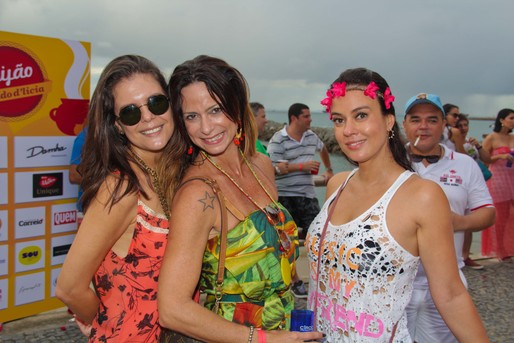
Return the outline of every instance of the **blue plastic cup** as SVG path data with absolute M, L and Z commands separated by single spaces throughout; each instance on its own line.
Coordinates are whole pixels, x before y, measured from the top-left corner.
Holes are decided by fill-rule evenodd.
M 291 318 L 290 331 L 305 332 L 309 332 L 313 331 L 314 325 L 314 312 L 310 310 L 293 310 L 291 313 Z

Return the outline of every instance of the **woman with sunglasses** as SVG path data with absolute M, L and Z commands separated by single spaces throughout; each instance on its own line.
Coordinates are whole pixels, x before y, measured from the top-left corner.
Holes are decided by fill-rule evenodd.
M 240 72 L 219 58 L 199 56 L 176 67 L 168 84 L 175 123 L 184 141 L 175 148 L 183 157 L 183 165 L 189 166 L 173 200 L 170 223 L 170 233 L 159 282 L 159 312 L 161 325 L 205 342 L 239 343 L 244 342 L 300 342 L 323 337 L 319 332 L 288 332 L 288 316 L 294 306 L 294 298 L 290 290 L 291 272 L 298 254 L 297 228 L 289 213 L 277 201 L 278 196 L 274 181 L 274 169 L 268 157 L 255 151 L 257 132 L 254 116 L 249 106 L 247 82 Z M 228 225 L 226 253 L 220 253 L 220 234 L 224 222 Z M 197 286 L 205 295 L 205 308 L 193 300 Z M 218 264 L 221 260 L 225 262 L 221 289 L 217 289 Z M 217 202 L 212 185 L 220 187 L 226 207 Z
M 421 259 L 431 280 L 431 290 L 441 311 L 462 342 L 486 342 L 485 331 L 458 274 L 452 240 L 450 208 L 444 194 L 436 184 L 422 179 L 413 173 L 395 116 L 394 97 L 385 79 L 376 72 L 363 68 L 345 70 L 332 84 L 322 102 L 333 121 L 335 137 L 346 158 L 358 167 L 352 171 L 337 174 L 328 183 L 325 204 L 309 229 L 306 244 L 310 263 L 309 308 L 315 311 L 315 324 L 318 330 L 327 334 L 327 342 L 412 342 L 408 329 L 405 309 L 411 297 L 414 279 Z
M 152 62 L 140 56 L 126 55 L 114 59 L 103 70 L 92 97 L 88 117 L 88 131 L 79 170 L 82 175 L 84 218 L 63 266 L 56 287 L 56 296 L 72 310 L 82 331 L 89 336 L 89 342 L 156 342 L 160 334 L 157 309 L 157 281 L 167 239 L 169 209 L 161 184 L 173 184 L 178 178 L 178 168 L 172 165 L 159 177 L 156 171 L 164 148 L 177 143 L 173 137 L 174 125 L 169 102 L 165 92 L 166 83 L 162 74 Z M 90 288 L 91 279 L 95 289 Z

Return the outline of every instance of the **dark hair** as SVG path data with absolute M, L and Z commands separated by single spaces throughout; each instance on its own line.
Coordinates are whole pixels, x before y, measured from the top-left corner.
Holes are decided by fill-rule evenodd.
M 495 120 L 493 131 L 496 132 L 500 132 L 502 127 L 502 125 L 501 120 L 506 118 L 510 113 L 514 113 L 514 110 L 509 108 L 505 108 L 499 111 Z
M 468 123 L 469 123 L 469 119 L 467 114 L 459 113 L 458 116 L 458 120 L 457 118 L 456 125 L 454 126 L 458 127 L 459 123 L 464 121 Z
M 88 129 L 82 153 L 82 159 L 78 169 L 83 177 L 81 184 L 84 192 L 81 198 L 85 211 L 94 198 L 102 184 L 109 175 L 117 175 L 117 179 L 108 204 L 111 207 L 119 201 L 124 196 L 133 192 L 140 192 L 146 197 L 139 181 L 128 161 L 133 161 L 130 152 L 130 143 L 124 135 L 120 134 L 115 125 L 116 117 L 114 113 L 115 98 L 114 100 L 113 90 L 118 83 L 136 74 L 144 74 L 152 76 L 162 88 L 163 94 L 165 94 L 166 84 L 164 77 L 156 65 L 144 57 L 133 55 L 124 55 L 114 59 L 105 67 L 101 74 L 91 99 L 87 121 Z M 127 186 L 122 193 L 122 183 L 127 180 Z M 166 178 L 170 178 L 174 173 L 168 173 Z
M 359 86 L 366 87 L 372 82 L 375 82 L 379 89 L 377 93 L 380 92 L 382 95 L 389 86 L 386 80 L 378 73 L 365 68 L 346 69 L 331 85 L 330 89 L 334 83 L 338 83 L 345 82 L 347 88 Z M 393 137 L 388 140 L 388 145 L 395 161 L 404 169 L 413 171 L 411 164 L 408 158 L 403 137 L 399 128 L 398 122 L 395 120 L 392 130 Z M 393 104 L 391 102 L 389 109 L 386 108 L 383 96 L 378 95 L 376 98 L 380 105 L 381 111 L 384 116 L 391 114 L 395 117 L 395 109 Z M 344 157 L 352 164 L 357 165 L 357 163 L 346 156 Z
M 454 108 L 459 108 L 458 106 L 450 103 L 447 103 L 443 105 L 444 112 L 443 114 L 443 118 Z
M 307 105 L 300 103 L 294 103 L 289 107 L 288 114 L 289 124 L 291 123 L 292 119 L 293 116 L 297 118 L 300 116 L 303 110 L 309 110 L 309 108 Z
M 250 102 L 249 106 L 250 106 L 251 109 L 254 116 L 257 116 L 258 112 L 260 109 L 264 109 L 264 107 L 261 103 L 257 102 Z
M 183 115 L 182 106 L 183 101 L 181 91 L 188 85 L 198 82 L 204 83 L 209 93 L 230 120 L 241 125 L 244 139 L 240 146 L 246 156 L 251 156 L 255 154 L 255 145 L 257 137 L 257 129 L 254 116 L 249 105 L 249 93 L 246 80 L 238 70 L 219 58 L 204 55 L 200 55 L 177 66 L 170 77 L 168 88 L 176 128 L 182 137 L 182 142 L 175 149 L 182 153 L 182 159 L 186 165 L 192 163 L 200 151 L 192 142 L 187 132 Z M 187 154 L 188 147 L 193 147 L 193 154 Z

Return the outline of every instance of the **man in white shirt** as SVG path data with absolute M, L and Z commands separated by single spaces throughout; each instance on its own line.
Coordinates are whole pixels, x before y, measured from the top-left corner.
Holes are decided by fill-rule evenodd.
M 407 101 L 405 108 L 404 130 L 408 139 L 407 150 L 410 155 L 413 168 L 422 178 L 429 179 L 439 184 L 448 198 L 453 214 L 454 242 L 459 269 L 463 267 L 462 249 L 464 238 L 464 231 L 477 231 L 485 229 L 494 223 L 495 217 L 495 211 L 492 200 L 479 167 L 471 157 L 451 150 L 440 143 L 440 138 L 445 126 L 444 111 L 438 96 L 433 94 L 420 93 Z M 407 308 L 408 326 L 413 340 L 418 343 L 440 342 L 444 343 L 457 341 L 442 319 L 432 300 L 428 286 L 428 280 L 421 264 L 414 282 L 413 296 Z M 464 276 L 461 271 L 462 283 L 467 284 Z

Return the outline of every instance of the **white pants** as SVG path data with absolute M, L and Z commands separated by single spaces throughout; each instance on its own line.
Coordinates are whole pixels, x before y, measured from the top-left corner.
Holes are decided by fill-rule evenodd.
M 431 296 L 429 289 L 427 288 L 414 289 L 411 299 L 406 308 L 408 330 L 413 340 L 418 343 L 458 343 L 458 341 L 447 326 L 436 307 Z M 461 270 L 460 272 L 464 284 L 467 289 L 467 283 Z

